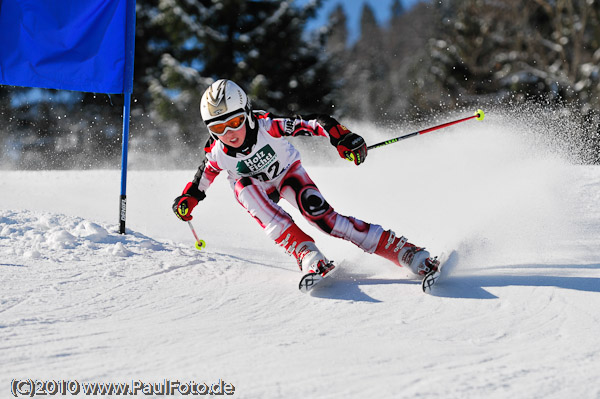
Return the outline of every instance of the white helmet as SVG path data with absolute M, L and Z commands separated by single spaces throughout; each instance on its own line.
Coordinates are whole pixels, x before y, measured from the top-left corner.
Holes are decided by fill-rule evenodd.
M 250 129 L 254 129 L 255 123 L 252 115 L 250 102 L 245 92 L 235 83 L 226 79 L 220 79 L 209 86 L 202 96 L 200 106 L 201 114 L 203 121 L 207 124 L 214 121 L 225 119 L 234 114 L 242 111 L 246 113 L 246 120 Z

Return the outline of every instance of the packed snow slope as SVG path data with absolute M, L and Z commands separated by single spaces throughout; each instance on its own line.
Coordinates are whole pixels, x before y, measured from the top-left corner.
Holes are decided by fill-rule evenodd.
M 212 383 L 222 380 L 235 386 L 235 398 L 600 398 L 600 253 L 600 167 L 571 164 L 545 144 L 529 125 L 489 111 L 484 122 L 471 121 L 372 151 L 360 168 L 340 159 L 330 166 L 316 163 L 305 153 L 305 166 L 327 199 L 339 212 L 390 228 L 435 253 L 456 249 L 460 259 L 433 296 L 422 294 L 418 281 L 406 271 L 372 255 L 364 254 L 350 243 L 325 236 L 308 225 L 288 204 L 282 204 L 315 239 L 325 254 L 340 265 L 340 272 L 313 295 L 304 295 L 296 289 L 300 275 L 294 260 L 265 238 L 258 224 L 237 204 L 224 176 L 220 176 L 193 214 L 196 229 L 208 248 L 196 251 L 190 229 L 171 213 L 172 200 L 193 176 L 197 164 L 183 170 L 136 170 L 134 155 L 128 181 L 128 235 L 117 235 L 119 171 L 4 171 L 0 173 L 0 397 L 10 397 L 11 379 L 76 380 L 80 382 L 161 382 L 165 379 Z M 373 143 L 385 138 L 373 125 L 348 125 Z M 386 133 L 388 138 L 411 131 L 405 126 Z

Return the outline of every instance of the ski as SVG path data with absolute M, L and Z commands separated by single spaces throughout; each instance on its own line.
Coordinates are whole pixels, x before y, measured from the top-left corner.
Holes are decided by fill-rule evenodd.
M 425 276 L 422 281 L 422 289 L 424 293 L 431 293 L 433 288 L 440 278 L 444 267 L 446 265 L 451 261 L 455 264 L 457 257 L 456 251 L 451 251 L 450 254 L 442 254 L 440 257 L 439 264 L 437 270 L 429 272 Z
M 319 273 L 317 272 L 313 272 L 303 275 L 299 283 L 299 290 L 304 293 L 308 293 L 310 291 L 318 284 L 326 278 L 330 276 L 336 268 L 336 267 L 331 260 L 326 266 L 324 271 Z
M 431 293 L 432 288 L 440 277 L 442 268 L 442 264 L 438 265 L 438 270 L 427 273 L 422 281 L 422 288 L 423 292 L 427 293 Z

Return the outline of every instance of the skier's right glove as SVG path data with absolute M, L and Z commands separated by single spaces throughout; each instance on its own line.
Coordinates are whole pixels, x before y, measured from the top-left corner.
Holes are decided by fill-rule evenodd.
M 186 194 L 178 197 L 174 200 L 173 207 L 174 212 L 178 218 L 184 221 L 189 221 L 193 219 L 191 213 L 194 208 L 198 203 L 197 199 L 188 194 Z
M 189 182 L 181 195 L 175 199 L 172 207 L 173 211 L 178 218 L 184 221 L 189 221 L 193 219 L 191 213 L 194 208 L 200 200 L 204 199 L 205 195 L 202 191 L 198 190 L 197 186 L 190 182 Z

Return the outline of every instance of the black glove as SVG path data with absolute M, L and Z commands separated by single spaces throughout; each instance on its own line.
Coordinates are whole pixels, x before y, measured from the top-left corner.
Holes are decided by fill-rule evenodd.
M 355 165 L 359 165 L 365 161 L 367 154 L 367 146 L 364 140 L 360 135 L 350 132 L 341 137 L 337 145 L 338 152 L 341 157 L 349 160 L 354 161 Z

